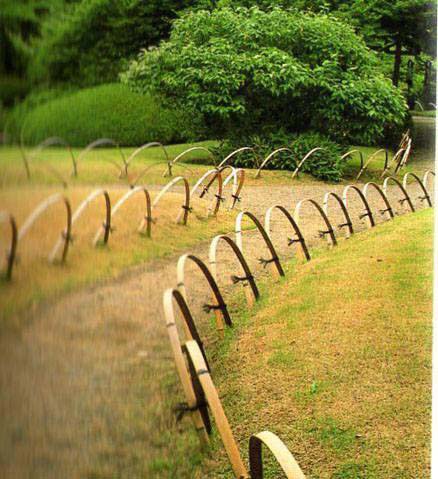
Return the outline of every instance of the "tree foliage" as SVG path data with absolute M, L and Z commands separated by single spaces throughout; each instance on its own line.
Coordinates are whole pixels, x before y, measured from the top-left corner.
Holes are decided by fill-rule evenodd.
M 136 54 L 139 50 L 157 44 L 159 40 L 167 36 L 172 19 L 176 17 L 178 10 L 192 4 L 194 0 L 82 0 L 61 15 L 57 15 L 44 23 L 41 37 L 35 44 L 33 60 L 30 66 L 30 75 L 37 81 L 50 83 L 63 82 L 79 85 L 92 85 L 115 80 L 125 61 Z
M 168 101 L 203 114 L 207 125 L 213 134 L 228 136 L 237 132 L 244 134 L 260 131 L 260 125 L 273 130 L 283 127 L 288 131 L 316 130 L 338 141 L 365 144 L 375 143 L 382 139 L 387 125 L 401 125 L 405 112 L 405 105 L 402 96 L 384 77 L 378 68 L 376 58 L 348 25 L 331 16 L 274 8 L 268 11 L 252 8 L 226 8 L 188 13 L 174 23 L 170 39 L 151 51 L 143 51 L 137 60 L 132 62 L 123 79 L 134 89 L 141 92 L 156 91 Z

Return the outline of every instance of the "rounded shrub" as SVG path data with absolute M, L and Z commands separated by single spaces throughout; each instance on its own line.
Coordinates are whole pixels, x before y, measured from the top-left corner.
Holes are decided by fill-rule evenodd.
M 200 124 L 193 115 L 189 115 L 182 110 L 174 110 L 162 107 L 156 97 L 149 95 L 142 95 L 132 92 L 123 84 L 107 84 L 96 87 L 84 89 L 63 96 L 37 106 L 25 115 L 22 123 L 24 143 L 36 144 L 51 136 L 60 136 L 72 146 L 82 147 L 98 138 L 108 137 L 125 146 L 136 146 L 151 141 L 159 141 L 165 144 L 194 140 Z
M 286 151 L 274 155 L 266 166 L 266 169 L 285 170 L 293 171 L 308 152 L 317 147 L 323 148 L 314 153 L 305 161 L 300 170 L 322 180 L 337 182 L 342 179 L 343 169 L 345 162 L 340 158 L 345 148 L 323 135 L 313 131 L 300 134 L 288 134 L 283 129 L 277 132 L 265 134 L 261 136 L 251 136 L 225 141 L 217 147 L 215 152 L 219 158 L 223 158 L 231 152 L 242 146 L 252 146 L 255 151 L 255 155 L 251 152 L 247 152 L 234 156 L 233 165 L 248 168 L 258 168 L 263 160 L 276 149 L 283 147 L 289 148 L 292 152 Z

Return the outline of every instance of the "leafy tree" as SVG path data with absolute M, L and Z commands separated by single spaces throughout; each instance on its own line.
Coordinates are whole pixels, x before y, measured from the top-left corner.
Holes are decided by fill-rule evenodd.
M 338 11 L 344 16 L 352 19 L 358 26 L 367 43 L 371 48 L 394 55 L 394 63 L 392 75 L 393 85 L 399 85 L 402 55 L 418 55 L 423 52 L 436 56 L 436 0 L 356 0 L 349 4 L 343 4 Z
M 238 133 L 247 134 L 260 131 L 261 126 L 273 130 L 283 127 L 288 131 L 316 130 L 342 142 L 375 143 L 382 138 L 387 127 L 402 124 L 405 106 L 402 96 L 384 77 L 378 69 L 375 57 L 349 26 L 330 16 L 277 9 L 265 11 L 255 7 L 234 9 L 226 8 L 188 13 L 174 23 L 169 41 L 162 43 L 159 48 L 143 52 L 130 66 L 122 79 L 139 92 L 156 91 L 168 101 L 203 114 L 212 135 L 227 136 Z
M 159 40 L 167 36 L 170 28 L 171 20 L 177 16 L 176 11 L 192 4 L 194 0 L 83 0 L 62 15 L 57 15 L 43 24 L 42 37 L 35 45 L 33 60 L 30 67 L 30 75 L 36 80 L 52 84 L 58 82 L 67 82 L 79 85 L 92 85 L 115 80 L 126 58 L 132 57 L 141 49 L 157 44 Z

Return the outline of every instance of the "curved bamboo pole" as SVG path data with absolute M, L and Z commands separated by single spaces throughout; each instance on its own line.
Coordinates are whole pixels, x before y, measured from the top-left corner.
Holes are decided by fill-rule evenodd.
M 319 236 L 323 237 L 327 236 L 327 241 L 330 246 L 336 246 L 337 242 L 335 234 L 332 226 L 330 221 L 328 217 L 321 206 L 315 200 L 308 198 L 299 201 L 296 206 L 294 212 L 293 217 L 296 223 L 300 226 L 300 212 L 301 208 L 304 203 L 310 203 L 317 211 L 320 215 L 325 224 L 327 229 L 325 231 L 321 230 L 319 232 Z
M 198 197 L 202 198 L 208 192 L 209 187 L 216 178 L 218 182 L 218 188 L 217 193 L 215 193 L 214 207 L 208 210 L 212 211 L 212 215 L 215 216 L 220 208 L 221 203 L 224 199 L 222 195 L 223 191 L 223 181 L 221 171 L 220 169 L 212 169 L 203 174 L 191 189 L 190 192 L 190 201 L 203 183 L 206 178 L 213 175 L 213 179 L 208 185 L 204 185 L 203 189 Z
M 18 238 L 18 234 L 17 225 L 14 216 L 4 211 L 0 212 L 0 223 L 9 223 L 11 231 L 11 239 L 9 247 L 7 251 L 6 258 L 7 258 L 6 265 L 6 269 L 4 275 L 5 279 L 9 282 L 12 278 L 12 273 L 15 260 Z
M 68 150 L 70 154 L 71 159 L 73 168 L 72 175 L 76 177 L 77 175 L 77 167 L 76 160 L 73 153 L 72 149 L 69 143 L 64 140 L 63 138 L 54 136 L 56 137 L 50 137 L 46 139 L 37 145 L 31 153 L 29 159 L 33 160 L 36 156 L 38 154 L 45 148 L 52 146 L 58 145 L 65 146 Z M 56 174 L 59 178 L 61 175 L 56 172 Z M 53 173 L 55 170 L 51 169 Z
M 369 182 L 364 185 L 364 186 L 362 190 L 364 197 L 368 200 L 367 196 L 369 188 L 371 187 L 375 189 L 378 193 L 384 202 L 385 204 L 385 208 L 380 210 L 379 211 L 381 215 L 385 214 L 387 215 L 387 219 L 389 220 L 394 218 L 394 213 L 391 205 L 385 193 L 378 184 L 377 184 L 373 182 Z
M 173 160 L 169 161 L 167 170 L 164 172 L 163 176 L 172 176 L 172 169 L 179 160 L 183 157 L 190 152 L 195 151 L 204 151 L 208 153 L 213 159 L 213 163 L 215 158 L 212 152 L 207 148 L 200 146 L 194 146 L 196 147 L 192 147 L 185 150 L 174 158 Z
M 364 156 L 361 150 L 353 149 L 343 154 L 340 159 L 343 160 L 349 157 L 351 158 L 354 153 L 359 153 L 360 163 L 360 169 L 361 171 L 364 165 Z
M 169 289 L 164 292 L 163 298 L 164 318 L 165 316 L 166 326 L 176 366 L 187 402 L 187 407 L 202 445 L 206 445 L 209 441 L 208 434 L 208 423 L 206 424 L 200 411 L 203 402 L 203 398 L 197 396 L 193 386 L 191 377 L 184 356 L 179 336 L 175 319 L 175 315 L 173 305 L 173 299 L 175 296 L 175 290 Z
M 348 185 L 344 188 L 342 196 L 343 200 L 345 206 L 347 207 L 348 194 L 350 190 L 356 192 L 365 208 L 365 212 L 359 215 L 359 219 L 368 218 L 368 225 L 370 228 L 375 226 L 375 221 L 371 209 L 367 200 L 365 196 L 361 190 L 357 186 L 353 185 Z
M 224 180 L 223 185 L 224 188 L 233 177 L 233 192 L 231 196 L 232 198 L 230 209 L 234 209 L 237 203 L 241 201 L 241 197 L 240 194 L 243 188 L 245 180 L 245 169 L 238 168 L 233 170 L 228 177 Z M 237 179 L 237 184 L 235 183 Z
M 143 192 L 145 199 L 146 210 L 137 230 L 142 233 L 146 224 L 146 236 L 150 237 L 151 233 L 152 215 L 150 194 L 144 186 L 138 186 L 125 193 L 117 202 L 111 210 L 110 223 L 113 226 L 113 218 L 124 204 L 135 194 L 138 192 Z M 99 242 L 102 235 L 106 236 L 106 241 L 103 243 L 106 244 L 108 240 L 108 226 L 106 221 L 97 231 L 94 238 L 93 243 L 96 246 Z
M 398 200 L 400 204 L 402 204 L 403 205 L 406 201 L 408 205 L 411 212 L 415 212 L 415 208 L 409 195 L 407 191 L 401 183 L 395 178 L 391 176 L 388 176 L 384 181 L 382 190 L 387 194 L 387 188 L 389 181 L 391 181 L 395 183 L 402 192 L 404 197 L 404 198 Z
M 158 142 L 151 142 L 144 144 L 139 147 L 133 152 L 131 154 L 128 158 L 125 163 L 125 175 L 128 176 L 128 169 L 133 160 L 137 157 L 139 153 L 148 148 L 153 147 L 160 147 L 163 151 L 165 156 L 166 162 L 169 166 L 169 157 L 166 149 L 162 143 Z M 142 171 L 136 178 L 134 185 L 140 178 L 144 174 L 146 170 Z
M 365 163 L 363 163 L 357 176 L 356 177 L 356 182 L 360 178 L 363 173 L 368 167 L 373 159 L 380 153 L 384 152 L 385 154 L 384 171 L 388 166 L 388 150 L 386 149 L 380 149 L 378 150 L 377 150 L 369 156 Z
M 77 220 L 78 220 L 92 201 L 99 196 L 103 196 L 105 203 L 105 219 L 103 223 L 104 232 L 104 236 L 103 243 L 106 244 L 108 240 L 111 227 L 111 203 L 109 195 L 107 191 L 102 189 L 98 189 L 90 193 L 84 201 L 80 204 L 72 215 L 71 226 L 72 229 Z M 65 232 L 62 233 L 56 242 L 49 256 L 49 261 L 53 262 L 58 254 L 59 248 L 63 245 Z
M 37 206 L 26 219 L 18 232 L 17 242 L 21 242 L 37 220 L 50 206 L 58 202 L 62 202 L 65 206 L 66 210 L 66 229 L 61 233 L 63 238 L 63 248 L 61 256 L 61 263 L 65 262 L 71 240 L 71 227 L 72 215 L 70 202 L 66 197 L 60 194 L 54 194 L 47 198 L 37 205 Z
M 302 166 L 308 158 L 318 151 L 323 150 L 325 149 L 321 147 L 317 147 L 315 148 L 314 148 L 307 153 L 299 163 L 294 171 L 292 175 L 292 179 L 296 177 L 298 174 L 298 173 Z
M 428 186 L 428 180 L 430 176 L 431 176 L 435 177 L 435 172 L 431 170 L 426 170 L 423 177 L 423 181 L 422 179 L 423 184 L 426 188 L 427 190 Z
M 259 258 L 259 262 L 264 266 L 271 265 L 271 271 L 274 277 L 280 277 L 285 275 L 284 271 L 275 248 L 268 234 L 258 219 L 250 211 L 242 211 L 236 218 L 235 229 L 236 243 L 243 255 L 244 254 L 243 249 L 242 221 L 245 216 L 249 218 L 256 227 L 263 239 L 271 255 L 270 259 Z
M 283 151 L 287 151 L 292 154 L 293 154 L 293 152 L 290 148 L 284 147 L 275 150 L 268 155 L 262 162 L 256 173 L 255 177 L 256 179 L 260 177 L 261 176 L 261 172 L 262 170 L 270 159 L 277 154 L 283 152 Z
M 394 163 L 396 163 L 396 169 L 397 169 L 403 158 L 403 156 L 406 150 L 405 148 L 400 148 L 395 154 L 391 160 L 385 164 L 384 168 L 381 175 L 381 178 L 383 178 L 391 168 Z
M 279 211 L 285 216 L 289 223 L 292 227 L 296 238 L 288 238 L 288 245 L 290 246 L 295 243 L 299 243 L 301 250 L 302 254 L 308 262 L 311 258 L 307 245 L 304 238 L 298 225 L 292 216 L 287 209 L 280 205 L 273 205 L 266 211 L 265 215 L 265 219 L 264 226 L 266 231 L 268 235 L 272 241 L 271 234 L 271 220 L 273 212 L 277 209 Z
M 215 304 L 204 304 L 204 310 L 207 312 L 214 311 L 216 318 L 216 324 L 220 335 L 223 336 L 224 322 L 228 327 L 232 327 L 232 321 L 228 311 L 227 307 L 220 290 L 212 274 L 204 262 L 196 256 L 191 254 L 184 254 L 178 259 L 177 266 L 177 285 L 178 289 L 187 302 L 187 296 L 185 284 L 185 266 L 188 261 L 192 261 L 202 273 L 206 280 L 210 288 Z
M 305 479 L 305 476 L 298 464 L 291 453 L 282 441 L 274 434 L 268 431 L 264 431 L 250 437 L 249 446 L 250 475 L 251 479 L 263 479 L 264 476 L 263 471 L 262 446 L 265 445 L 273 455 L 277 462 L 280 466 L 287 479 Z
M 175 184 L 181 181 L 183 182 L 185 193 L 185 199 L 184 203 L 181 207 L 181 211 L 177 217 L 176 222 L 181 224 L 186 225 L 188 220 L 188 215 L 191 211 L 190 202 L 190 187 L 187 179 L 181 176 L 179 176 L 174 178 L 170 181 L 162 188 L 157 196 L 154 200 L 152 204 L 152 211 L 154 211 L 162 198 Z
M 353 223 L 352 222 L 348 210 L 341 197 L 337 193 L 333 192 L 327 192 L 323 199 L 323 209 L 328 217 L 328 204 L 331 197 L 335 199 L 338 205 L 341 209 L 344 217 L 344 223 L 339 224 L 338 227 L 339 229 L 347 227 L 347 231 L 346 236 L 347 238 L 351 237 L 354 233 Z
M 413 140 L 409 139 L 407 145 L 403 154 L 394 171 L 395 176 L 401 169 L 405 167 L 410 157 L 410 155 L 412 147 L 412 141 Z
M 255 152 L 254 148 L 252 147 L 242 147 L 230 153 L 226 158 L 221 161 L 217 167 L 218 168 L 220 168 L 227 164 L 229 160 L 239 153 L 245 151 L 251 151 Z
M 220 241 L 224 241 L 230 247 L 238 261 L 244 275 L 243 277 L 233 276 L 232 274 L 231 278 L 234 284 L 242 282 L 244 289 L 248 306 L 252 307 L 254 303 L 260 296 L 254 277 L 247 263 L 245 258 L 236 243 L 232 239 L 225 235 L 217 235 L 211 242 L 209 250 L 209 261 L 211 272 L 215 280 L 217 281 L 217 248 Z
M 119 177 L 122 177 L 127 167 L 126 158 L 119 144 L 115 140 L 108 138 L 99 138 L 88 144 L 79 154 L 76 161 L 77 166 L 81 160 L 82 162 L 84 158 L 92 149 L 102 146 L 107 145 L 115 146 L 118 150 L 120 154 L 121 160 L 121 165 L 114 160 L 108 159 L 104 160 L 108 162 L 116 167 L 119 172 Z
M 419 185 L 425 195 L 422 196 L 417 197 L 422 201 L 426 201 L 429 207 L 432 207 L 432 202 L 429 194 L 426 188 L 420 178 L 415 173 L 411 172 L 408 172 L 404 175 L 403 180 L 403 186 L 407 192 L 407 181 L 410 175 Z
M 189 362 L 192 370 L 196 376 L 203 391 L 212 415 L 214 418 L 216 426 L 229 459 L 234 473 L 237 479 L 249 479 L 248 473 L 242 459 L 228 421 L 223 409 L 222 405 L 202 354 L 196 341 L 188 341 L 185 345 Z

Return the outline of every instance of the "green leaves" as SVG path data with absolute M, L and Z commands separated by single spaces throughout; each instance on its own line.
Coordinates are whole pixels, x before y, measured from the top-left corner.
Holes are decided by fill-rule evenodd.
M 169 40 L 153 51 L 143 51 L 123 76 L 123 81 L 137 91 L 156 91 L 169 103 L 203 115 L 212 137 L 259 133 L 265 125 L 290 131 L 316 130 L 342 142 L 373 143 L 380 141 L 388 124 L 401 124 L 405 110 L 405 104 L 400 94 L 386 81 L 377 67 L 376 57 L 348 25 L 328 15 L 273 8 L 267 11 L 253 8 L 219 8 L 212 11 L 189 12 L 175 22 Z

